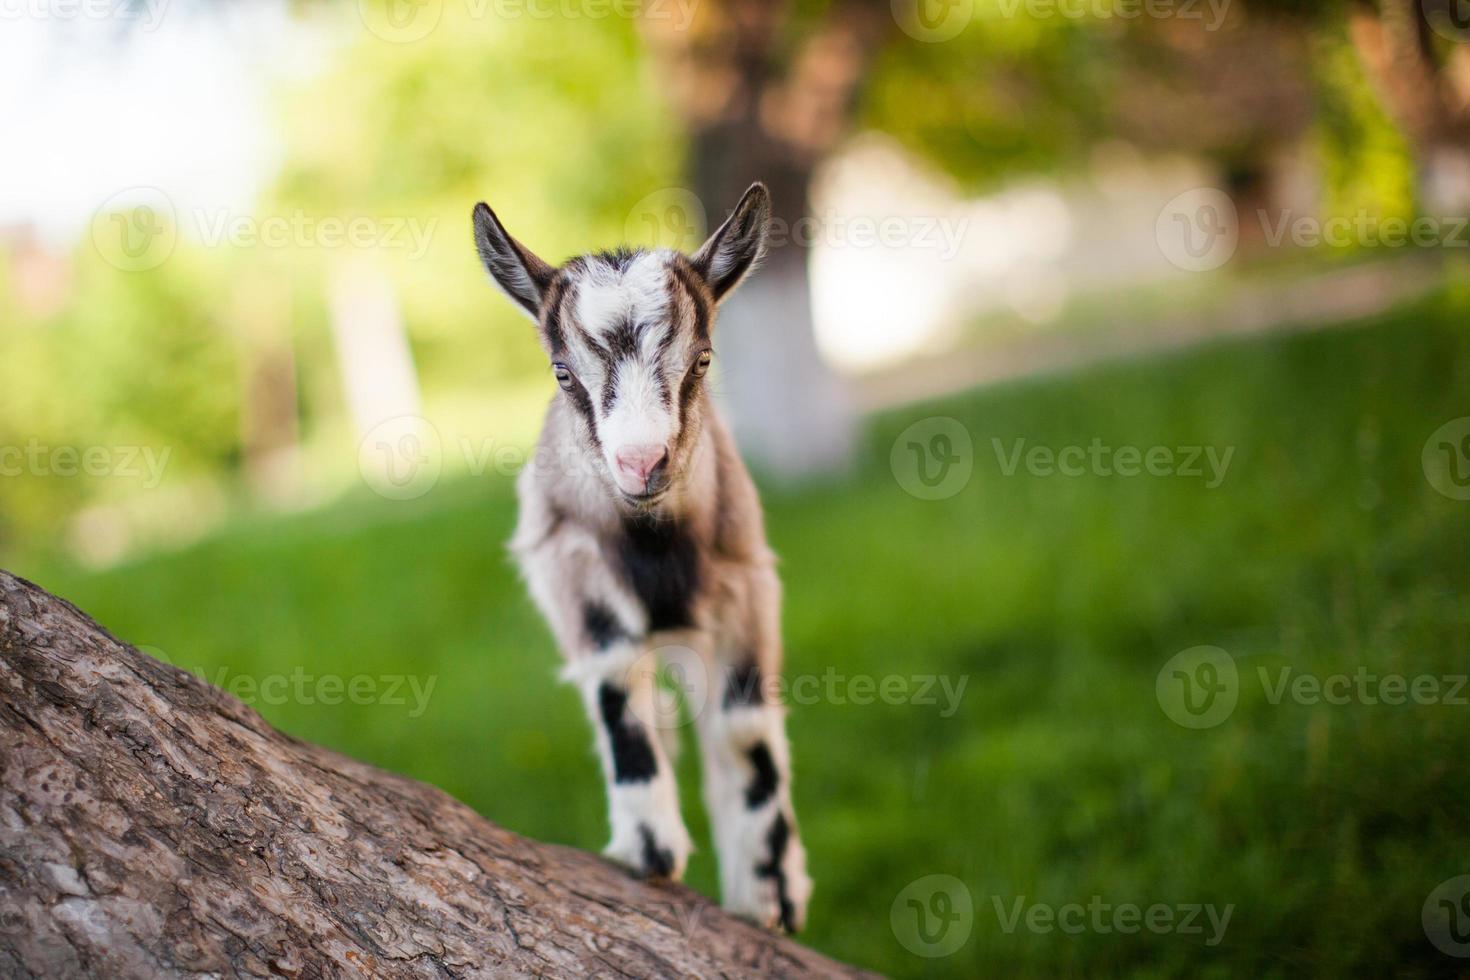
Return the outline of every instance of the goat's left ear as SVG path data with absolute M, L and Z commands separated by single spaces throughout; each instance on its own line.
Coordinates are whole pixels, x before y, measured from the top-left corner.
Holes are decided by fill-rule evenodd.
M 757 181 L 746 191 L 730 216 L 691 257 L 691 264 L 704 278 L 718 303 L 761 261 L 766 252 L 771 212 L 770 196 L 765 186 Z
M 555 269 L 509 235 L 495 214 L 484 202 L 476 204 L 473 213 L 474 236 L 476 247 L 483 264 L 497 285 L 534 320 L 538 317 L 541 301 L 555 274 Z

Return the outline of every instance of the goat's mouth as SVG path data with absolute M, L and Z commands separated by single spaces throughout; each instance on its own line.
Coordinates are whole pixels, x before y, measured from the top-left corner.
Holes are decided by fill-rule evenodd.
M 619 493 L 625 501 L 635 507 L 645 508 L 656 504 L 668 495 L 670 487 L 666 485 L 651 491 L 634 494 L 620 489 Z

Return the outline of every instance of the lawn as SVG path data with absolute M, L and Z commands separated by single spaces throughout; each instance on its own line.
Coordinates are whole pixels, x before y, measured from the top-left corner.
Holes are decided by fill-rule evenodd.
M 1429 434 L 1470 409 L 1470 295 L 1451 289 L 1391 315 L 1329 331 L 1251 340 L 999 386 L 873 420 L 858 471 L 837 485 L 766 495 L 771 538 L 784 563 L 788 672 L 811 680 L 791 708 L 798 810 L 817 885 L 806 942 L 839 958 L 903 976 L 1443 975 L 1461 967 L 1425 940 L 1420 908 L 1439 882 L 1470 871 L 1470 710 L 1442 683 L 1437 703 L 1387 704 L 1354 691 L 1345 704 L 1311 703 L 1310 678 L 1453 677 L 1470 663 L 1470 504 L 1436 493 L 1420 465 Z M 418 501 L 384 501 L 365 491 L 309 516 L 243 522 L 197 546 L 96 574 L 54 565 L 15 568 L 79 604 L 122 637 L 244 692 L 271 675 L 411 675 L 428 701 L 393 704 L 256 703 L 267 719 L 292 733 L 441 786 L 494 821 L 537 838 L 599 849 L 605 834 L 601 784 L 578 697 L 553 677 L 558 657 L 503 551 L 515 515 L 510 480 L 494 476 L 445 483 Z M 959 419 L 973 438 L 973 474 L 961 493 L 939 501 L 910 496 L 890 470 L 890 449 L 905 427 L 933 415 Z M 1204 644 L 1225 649 L 1238 669 L 1235 710 L 1212 728 L 1184 728 L 1161 708 L 1155 678 L 1174 654 Z M 974 902 L 967 940 L 948 956 L 920 957 L 902 943 L 889 915 L 908 884 L 931 874 L 958 878 Z M 1200 473 L 1067 475 L 1024 462 L 1029 449 L 1168 447 L 1178 470 L 1196 446 L 1231 456 L 1217 487 L 1203 454 Z M 1201 912 L 1192 931 L 1113 928 L 1107 912 L 1066 933 L 1029 907 L 1167 905 L 1178 922 L 1192 903 L 1231 911 L 1223 933 Z M 712 892 L 716 878 L 697 786 L 697 753 L 680 759 L 686 814 L 701 848 L 690 865 L 693 885 Z M 1306 694 L 1281 693 L 1280 679 L 1309 675 Z

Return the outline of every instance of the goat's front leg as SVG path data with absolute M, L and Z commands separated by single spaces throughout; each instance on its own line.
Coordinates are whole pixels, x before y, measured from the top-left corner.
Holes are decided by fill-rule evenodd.
M 806 873 L 806 855 L 799 838 L 791 800 L 791 768 L 782 707 L 773 702 L 766 677 L 754 661 L 737 659 L 713 666 L 711 693 L 698 717 L 705 795 L 719 855 L 722 905 L 765 926 L 794 932 L 803 927 L 812 884 Z
M 563 673 L 579 687 L 596 735 L 596 743 L 607 785 L 611 839 L 603 853 L 643 876 L 681 880 L 692 846 L 681 816 L 673 768 L 656 730 L 657 706 L 653 656 L 645 655 L 639 643 L 623 634 L 620 628 L 608 627 L 608 634 L 595 639 L 589 648 L 580 648 Z

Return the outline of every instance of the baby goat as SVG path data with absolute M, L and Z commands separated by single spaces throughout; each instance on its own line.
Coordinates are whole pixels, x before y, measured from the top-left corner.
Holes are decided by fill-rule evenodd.
M 771 205 L 764 185 L 754 184 L 722 226 L 691 256 L 664 249 L 590 254 L 553 268 L 511 236 L 483 202 L 473 210 L 476 247 L 494 282 L 534 320 L 561 390 L 549 405 L 535 459 L 519 478 L 520 517 L 511 547 L 567 661 L 564 676 L 578 684 L 594 727 L 609 797 L 611 841 L 604 853 L 646 876 L 681 878 L 692 844 L 681 817 L 668 746 L 660 739 L 659 696 L 649 664 L 656 652 L 680 663 L 700 739 L 706 799 L 719 857 L 724 905 L 769 927 L 801 928 L 811 887 L 791 805 L 789 756 L 782 709 L 767 692 L 783 657 L 779 631 L 780 588 L 755 488 L 710 400 L 706 382 L 717 305 L 761 260 L 766 244 Z

